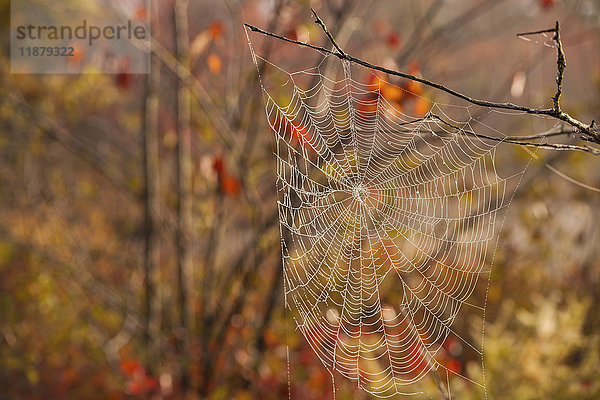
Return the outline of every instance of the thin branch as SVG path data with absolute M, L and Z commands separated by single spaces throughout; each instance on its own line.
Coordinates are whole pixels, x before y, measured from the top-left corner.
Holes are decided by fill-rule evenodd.
M 557 46 L 557 79 L 556 77 L 557 90 L 555 96 L 553 97 L 554 109 L 557 114 L 561 114 L 560 101 L 560 97 L 562 93 L 562 86 L 564 71 L 566 67 L 566 61 L 564 52 L 562 46 L 562 42 L 560 38 L 560 32 L 559 23 L 560 22 L 556 21 L 555 29 L 553 39 Z
M 532 140 L 545 139 L 550 137 L 561 136 L 566 136 L 571 135 L 574 133 L 572 129 L 570 130 L 566 130 L 562 127 L 560 130 L 552 132 L 547 132 L 529 135 L 519 136 L 508 136 L 503 139 L 510 140 L 520 141 L 527 140 Z
M 586 152 L 600 157 L 600 149 L 593 148 L 588 146 L 581 146 L 566 144 L 547 143 L 527 142 L 521 137 L 504 137 L 504 138 L 489 136 L 470 131 L 450 123 L 446 121 L 442 118 L 432 113 L 428 113 L 430 117 L 435 119 L 447 126 L 458 131 L 458 133 L 493 141 L 519 145 L 521 146 L 541 148 L 544 149 L 578 151 Z
M 311 8 L 311 10 L 313 14 L 316 19 L 315 23 L 319 24 L 324 32 L 335 48 L 342 57 L 347 57 L 345 53 L 336 42 L 324 23 L 319 17 L 315 10 Z
M 545 29 L 536 31 L 521 33 L 516 34 L 517 37 L 520 37 L 532 35 L 555 32 L 556 30 L 556 28 L 551 28 L 549 29 Z
M 255 32 L 287 42 L 301 46 L 310 48 L 317 51 L 328 54 L 337 56 L 341 58 L 345 57 L 337 53 L 329 50 L 323 47 L 313 45 L 309 43 L 302 42 L 284 37 L 261 29 L 247 23 L 242 24 L 247 28 L 254 32 Z M 348 55 L 344 56 L 348 58 Z
M 212 123 L 221 139 L 229 150 L 234 149 L 233 130 L 231 126 L 220 110 L 215 101 L 203 85 L 192 73 L 189 68 L 185 66 L 174 57 L 172 53 L 163 46 L 159 41 L 152 37 L 147 49 L 157 56 L 165 66 L 175 73 L 179 80 L 183 82 L 192 92 L 193 96 L 205 113 L 208 120 Z
M 503 141 L 517 141 L 536 140 L 545 139 L 551 137 L 566 136 L 574 134 L 572 130 L 566 130 L 562 129 L 554 132 L 547 132 L 536 134 L 524 136 L 507 136 L 500 138 L 489 137 L 490 140 Z M 402 133 L 410 133 L 414 131 L 411 129 L 400 130 L 398 129 L 379 129 L 378 132 L 385 133 L 397 134 Z M 428 132 L 438 135 L 443 135 L 449 133 L 444 130 L 428 130 Z M 369 133 L 373 131 L 371 131 L 358 129 L 356 133 Z M 427 119 L 423 118 L 418 120 L 415 120 L 415 122 L 419 122 Z M 407 123 L 401 123 L 398 125 L 406 125 L 413 122 L 409 122 Z M 456 127 L 452 128 L 459 129 L 463 129 Z M 481 137 L 483 135 L 477 135 Z
M 460 15 L 439 27 L 427 37 L 423 46 L 428 50 L 433 48 L 436 44 L 437 39 L 445 33 L 454 29 L 458 26 L 462 26 L 476 19 L 476 17 L 497 6 L 505 0 L 498 0 L 491 2 L 481 2 Z M 406 62 L 407 58 L 414 53 L 415 50 L 421 41 L 418 37 L 413 41 L 412 35 L 406 46 L 402 49 L 400 54 L 397 59 L 397 64 L 401 65 Z M 427 13 L 432 12 L 430 16 L 425 15 L 423 19 L 417 23 L 418 26 L 424 26 L 425 22 L 434 17 L 438 10 L 441 9 L 440 4 L 433 3 Z M 432 9 L 435 5 L 436 9 Z
M 600 193 L 600 188 L 597 188 L 586 184 L 575 179 L 570 177 L 557 169 L 548 163 L 547 164 L 546 162 L 545 167 L 557 175 L 571 183 L 586 189 L 592 191 L 599 193 Z
M 439 375 L 439 374 L 436 369 L 432 368 L 430 372 L 434 379 L 444 399 L 445 400 L 449 400 L 451 399 Z
M 286 38 L 282 36 L 268 32 L 248 24 L 243 24 L 253 31 L 288 42 L 322 52 L 359 65 L 391 75 L 422 83 L 427 86 L 435 88 L 475 105 L 486 107 L 519 111 L 531 114 L 546 115 L 553 115 L 554 109 L 535 109 L 517 105 L 510 103 L 497 103 L 473 98 L 434 82 L 406 73 L 393 70 L 372 64 L 347 54 L 342 54 L 317 46 Z
M 342 51 L 314 10 L 312 10 L 316 17 L 318 23 L 324 31 L 334 46 L 338 51 L 333 51 L 320 47 L 290 39 L 261 29 L 245 23 L 244 25 L 251 30 L 277 39 L 322 52 L 370 69 L 379 71 L 390 75 L 415 81 L 444 92 L 475 105 L 497 109 L 518 111 L 534 115 L 546 115 L 565 122 L 576 128 L 584 140 L 600 143 L 600 131 L 593 122 L 588 125 L 574 118 L 560 108 L 559 102 L 562 91 L 562 79 L 566 63 L 559 32 L 559 26 L 557 21 L 556 27 L 549 30 L 555 32 L 553 39 L 557 44 L 558 52 L 557 63 L 558 67 L 557 78 L 557 93 L 553 99 L 553 108 L 540 109 L 517 105 L 509 102 L 505 103 L 499 103 L 473 98 L 457 91 L 435 82 L 406 73 L 393 70 L 372 64 L 352 56 Z M 577 149 L 597 155 L 596 150 L 586 147 Z M 563 149 L 563 146 L 549 146 L 545 148 Z M 541 147 L 539 144 L 534 146 Z

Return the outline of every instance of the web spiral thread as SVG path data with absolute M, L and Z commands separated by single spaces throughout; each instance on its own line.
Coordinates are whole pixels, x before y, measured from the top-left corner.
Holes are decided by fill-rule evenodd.
M 455 375 L 483 388 L 485 383 L 448 368 L 445 342 L 451 337 L 472 354 L 482 356 L 481 344 L 453 327 L 457 315 L 464 306 L 481 312 L 482 307 L 468 302 L 482 277 L 489 272 L 489 254 L 495 247 L 498 222 L 511 199 L 507 183 L 510 178 L 501 178 L 496 170 L 495 157 L 497 143 L 481 139 L 473 133 L 472 119 L 456 122 L 444 111 L 449 107 L 460 107 L 468 113 L 469 107 L 432 103 L 425 115 L 412 115 L 384 95 L 386 82 L 379 80 L 368 82 L 353 78 L 353 66 L 326 54 L 317 67 L 295 72 L 287 72 L 255 54 L 250 45 L 255 64 L 267 64 L 286 77 L 280 86 L 268 89 L 263 86 L 266 116 L 275 138 L 276 169 L 286 303 L 299 329 L 326 368 L 357 382 L 358 386 L 379 397 L 416 394 L 415 385 L 433 370 L 443 372 L 444 377 Z M 405 96 L 419 97 L 404 87 L 395 86 Z M 336 75 L 330 71 L 332 63 L 342 64 Z

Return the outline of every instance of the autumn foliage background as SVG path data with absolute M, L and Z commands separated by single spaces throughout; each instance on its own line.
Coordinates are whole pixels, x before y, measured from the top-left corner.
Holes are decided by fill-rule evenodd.
M 309 8 L 314 6 L 347 52 L 370 62 L 420 75 L 475 97 L 534 106 L 548 106 L 555 89 L 555 50 L 544 45 L 544 37 L 525 43 L 515 33 L 552 27 L 560 20 L 567 61 L 563 107 L 583 121 L 600 120 L 600 3 L 591 0 L 415 1 L 304 0 L 290 1 L 231 0 L 220 2 L 189 0 L 187 30 L 178 25 L 174 0 L 156 1 L 152 10 L 153 35 L 163 50 L 153 54 L 153 74 L 11 75 L 9 71 L 9 0 L 0 0 L 2 41 L 0 49 L 0 399 L 286 399 L 290 375 L 291 399 L 332 399 L 331 379 L 284 311 L 272 141 L 242 21 L 300 40 L 327 46 L 325 36 L 311 18 Z M 540 151 L 529 167 L 513 201 L 495 257 L 487 304 L 485 353 L 488 393 L 490 399 L 594 399 L 600 397 L 600 194 L 568 181 L 545 167 L 547 163 L 573 179 L 600 188 L 600 158 L 581 153 Z M 369 83 L 381 82 L 381 95 L 416 114 L 427 113 L 428 102 L 399 95 L 383 76 L 373 74 Z M 513 135 L 535 134 L 553 124 L 538 118 L 498 119 L 498 130 Z M 476 378 L 482 369 L 458 344 L 449 342 L 447 367 Z M 275 41 L 254 34 L 253 45 L 264 54 L 275 54 L 290 66 L 307 61 Z M 500 145 L 498 163 L 525 165 L 531 157 L 517 146 Z M 337 379 L 337 399 L 369 399 L 350 382 Z M 455 398 L 478 398 L 466 383 L 452 377 Z M 411 81 L 409 89 L 429 100 L 437 94 Z M 434 398 L 439 395 L 432 380 L 422 386 Z M 183 54 L 177 52 L 177 36 L 190 46 Z M 467 314 L 459 323 L 468 331 L 471 322 Z M 184 69 L 173 67 L 177 57 Z

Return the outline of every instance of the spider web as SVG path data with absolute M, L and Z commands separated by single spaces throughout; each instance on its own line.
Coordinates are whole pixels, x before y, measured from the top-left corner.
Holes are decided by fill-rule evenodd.
M 267 120 L 274 134 L 279 215 L 283 257 L 285 302 L 298 328 L 326 368 L 356 382 L 359 387 L 378 397 L 424 394 L 418 385 L 429 372 L 450 392 L 450 379 L 456 377 L 485 390 L 483 373 L 475 378 L 449 366 L 449 340 L 482 363 L 482 339 L 454 328 L 457 315 L 464 307 L 467 314 L 478 313 L 482 322 L 486 295 L 485 283 L 477 305 L 470 301 L 482 277 L 487 278 L 497 239 L 497 233 L 516 186 L 507 184 L 512 179 L 519 181 L 522 171 L 502 179 L 496 169 L 496 142 L 477 136 L 478 129 L 502 135 L 471 115 L 472 106 L 429 102 L 428 112 L 421 116 L 383 95 L 392 87 L 415 100 L 424 99 L 403 83 L 392 84 L 382 79 L 367 80 L 374 72 L 324 53 L 316 66 L 291 73 L 256 54 L 248 37 L 251 52 L 261 77 Z M 279 77 L 270 88 L 263 82 L 267 66 Z

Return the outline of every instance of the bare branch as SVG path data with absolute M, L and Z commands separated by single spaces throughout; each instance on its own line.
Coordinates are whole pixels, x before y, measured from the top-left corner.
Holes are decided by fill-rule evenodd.
M 566 150 L 587 152 L 600 157 L 600 149 L 593 148 L 589 146 L 581 146 L 566 144 L 546 143 L 528 142 L 524 141 L 524 137 L 494 137 L 476 133 L 457 126 L 446 121 L 442 118 L 430 112 L 429 116 L 439 121 L 445 125 L 457 131 L 457 133 L 493 141 L 519 145 L 521 146 L 541 148 L 543 149 L 560 150 L 564 151 Z M 535 138 L 542 138 L 540 137 L 532 137 Z
M 566 65 L 565 57 L 560 37 L 559 22 L 554 28 L 544 30 L 519 34 L 519 36 L 530 35 L 547 32 L 555 32 L 553 39 L 557 46 L 557 91 L 553 99 L 553 107 L 540 109 L 517 105 L 509 102 L 505 103 L 498 103 L 474 98 L 435 82 L 406 73 L 375 65 L 352 56 L 346 53 L 339 47 L 321 19 L 313 9 L 312 11 L 316 18 L 316 23 L 320 25 L 337 51 L 332 51 L 318 46 L 293 40 L 261 29 L 245 23 L 246 27 L 252 31 L 284 41 L 308 48 L 349 61 L 355 64 L 390 75 L 411 80 L 439 90 L 475 105 L 483 107 L 516 111 L 534 115 L 545 115 L 565 122 L 577 129 L 574 133 L 580 134 L 580 139 L 600 144 L 600 131 L 593 121 L 588 125 L 576 119 L 561 109 L 560 104 L 560 97 L 562 93 L 563 76 Z M 587 146 L 579 146 L 543 143 L 526 143 L 515 140 L 503 138 L 503 142 L 557 150 L 574 150 L 587 152 L 596 155 L 600 155 L 600 150 Z M 489 137 L 492 141 L 501 139 Z
M 557 79 L 556 77 L 557 90 L 555 96 L 553 97 L 554 109 L 557 114 L 560 114 L 561 110 L 560 105 L 560 97 L 562 93 L 562 86 L 564 70 L 566 67 L 565 55 L 562 46 L 562 42 L 560 38 L 560 32 L 559 23 L 557 20 L 556 23 L 553 39 L 557 45 Z
M 556 32 L 556 28 L 551 28 L 549 29 L 545 29 L 536 31 L 521 33 L 516 34 L 517 37 L 520 37 L 534 35 L 546 33 Z
M 192 73 L 189 68 L 183 65 L 171 52 L 161 45 L 159 41 L 152 36 L 148 50 L 157 56 L 164 65 L 177 75 L 178 79 L 182 81 L 192 92 L 194 98 L 205 112 L 205 115 L 215 128 L 217 133 L 223 141 L 226 147 L 230 150 L 234 148 L 234 141 L 232 137 L 234 132 L 231 126 L 209 93 L 199 80 Z
M 311 10 L 313 14 L 316 19 L 315 23 L 319 24 L 328 38 L 331 42 L 335 48 L 342 57 L 346 57 L 345 53 L 336 42 L 324 23 L 319 17 L 315 10 L 311 8 Z

